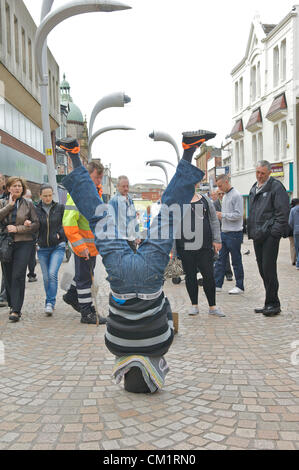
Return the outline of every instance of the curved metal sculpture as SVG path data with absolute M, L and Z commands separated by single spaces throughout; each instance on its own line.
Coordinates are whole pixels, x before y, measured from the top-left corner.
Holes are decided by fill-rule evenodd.
M 89 148 L 88 161 L 91 161 L 92 157 L 92 151 L 91 153 L 92 146 L 96 138 L 100 136 L 101 134 L 114 130 L 135 130 L 137 129 L 128 126 L 122 125 L 114 125 L 112 126 L 107 126 L 98 130 L 98 131 L 93 134 L 89 140 Z
M 127 103 L 131 102 L 131 98 L 126 95 L 122 92 L 118 92 L 107 95 L 99 100 L 94 107 L 90 117 L 89 128 L 89 141 L 91 137 L 93 129 L 94 122 L 98 114 L 105 109 L 112 107 L 124 107 Z
M 178 164 L 180 160 L 180 155 L 178 147 L 173 137 L 166 133 L 161 131 L 155 131 L 155 130 L 148 136 L 155 141 L 162 141 L 170 143 L 174 148 L 176 152 L 177 156 Z

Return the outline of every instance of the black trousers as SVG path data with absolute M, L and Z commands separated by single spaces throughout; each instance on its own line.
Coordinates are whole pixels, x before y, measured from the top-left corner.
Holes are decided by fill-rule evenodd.
M 201 273 L 203 278 L 203 288 L 209 304 L 209 306 L 216 306 L 216 297 L 215 293 L 216 289 L 215 285 L 213 263 L 213 257 L 214 253 L 211 248 L 203 248 L 197 251 L 189 250 L 178 250 L 178 253 L 181 258 L 183 267 L 185 274 L 185 278 L 186 286 L 192 305 L 198 305 L 198 288 L 197 275 L 198 269 Z
M 7 296 L 8 306 L 11 307 L 13 312 L 20 313 L 23 305 L 25 292 L 25 283 L 27 266 L 34 241 L 25 241 L 23 242 L 14 242 L 12 261 L 9 263 L 2 263 L 4 274 L 5 284 Z
M 28 264 L 28 269 L 29 271 L 27 275 L 29 277 L 36 277 L 36 275 L 34 272 L 36 265 L 36 246 L 35 242 L 32 246 Z
M 75 266 L 75 275 L 69 290 L 68 293 L 78 300 L 80 308 L 81 313 L 90 313 L 91 306 L 93 305 L 91 290 L 92 285 L 91 272 L 94 273 L 96 262 L 96 256 L 92 257 L 92 256 L 87 260 L 74 254 Z
M 263 281 L 266 293 L 265 302 L 265 306 L 280 307 L 280 302 L 278 296 L 278 291 L 279 285 L 277 275 L 277 258 L 278 256 L 280 239 L 275 238 L 270 235 L 263 241 L 254 241 L 254 248 L 259 271 Z

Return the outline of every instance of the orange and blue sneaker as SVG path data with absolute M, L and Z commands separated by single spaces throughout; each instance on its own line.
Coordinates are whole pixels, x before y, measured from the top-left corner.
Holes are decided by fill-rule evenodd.
M 196 148 L 200 146 L 203 143 L 209 140 L 214 138 L 216 135 L 216 133 L 201 129 L 201 130 L 194 131 L 188 132 L 183 132 L 183 138 L 182 145 L 185 150 L 187 150 L 195 147 Z
M 60 147 L 62 149 L 71 154 L 75 154 L 75 155 L 80 153 L 80 146 L 77 140 L 73 138 L 62 138 L 64 139 L 56 140 L 56 146 Z

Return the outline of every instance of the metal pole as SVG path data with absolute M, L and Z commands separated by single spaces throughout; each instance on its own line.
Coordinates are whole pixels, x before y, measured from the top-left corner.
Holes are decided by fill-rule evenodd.
M 180 156 L 179 150 L 175 140 L 168 134 L 164 132 L 158 131 L 154 131 L 148 136 L 151 138 L 155 141 L 162 141 L 170 143 L 174 148 L 176 152 L 177 156 L 178 164 L 179 162 L 181 157 Z
M 91 161 L 92 159 L 92 153 L 91 151 L 94 140 L 102 134 L 109 131 L 116 130 L 137 130 L 134 128 L 123 125 L 114 125 L 112 126 L 108 126 L 100 129 L 91 136 L 89 140 L 89 144 L 88 149 L 89 147 L 88 161 Z
M 45 42 L 48 35 L 56 25 L 68 18 L 82 13 L 95 12 L 109 12 L 119 10 L 131 9 L 131 7 L 113 0 L 79 0 L 71 2 L 49 13 L 53 3 L 53 0 L 44 0 L 41 15 L 45 15 L 36 31 L 34 50 L 38 71 L 40 78 L 41 105 L 42 123 L 44 135 L 44 142 L 49 182 L 53 187 L 54 195 L 54 200 L 58 200 L 58 193 L 57 188 L 55 167 L 54 163 L 49 116 L 48 93 L 48 74 L 46 61 L 47 57 L 47 51 Z
M 167 160 L 162 159 L 159 159 L 155 160 L 151 160 L 145 163 L 166 163 L 170 165 L 175 168 L 177 167 L 174 164 Z
M 155 166 L 159 167 L 164 171 L 166 180 L 166 186 L 168 186 L 168 181 L 169 183 L 168 177 L 168 173 L 166 167 L 162 163 L 147 161 L 146 164 L 147 165 L 154 167 Z
M 48 87 L 48 80 L 44 83 L 40 83 L 41 112 L 43 133 L 43 140 L 46 158 L 47 171 L 49 184 L 53 187 L 53 197 L 55 201 L 58 201 L 58 192 L 56 179 L 56 175 L 52 145 L 50 124 L 49 117 Z M 43 0 L 40 21 L 42 22 L 46 16 L 50 11 L 55 0 Z M 43 45 L 42 52 L 42 61 L 43 75 L 48 75 L 47 54 L 47 41 L 45 40 Z
M 124 107 L 124 105 L 130 102 L 131 98 L 126 95 L 122 92 L 118 92 L 107 95 L 99 100 L 94 107 L 90 117 L 89 128 L 89 142 L 90 142 L 92 135 L 93 128 L 96 117 L 99 113 L 105 109 L 112 107 Z M 91 159 L 91 154 L 89 154 L 89 162 Z

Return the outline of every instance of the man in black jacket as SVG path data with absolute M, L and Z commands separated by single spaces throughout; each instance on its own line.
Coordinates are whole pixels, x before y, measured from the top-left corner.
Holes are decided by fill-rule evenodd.
M 271 164 L 267 161 L 263 160 L 258 162 L 256 168 L 256 175 L 257 181 L 252 187 L 249 194 L 248 238 L 253 240 L 257 262 L 260 274 L 263 280 L 266 293 L 265 303 L 264 307 L 255 309 L 255 313 L 262 313 L 267 316 L 273 316 L 279 314 L 281 310 L 278 295 L 277 260 L 278 255 L 280 238 L 287 235 L 288 230 L 289 200 L 287 193 L 281 182 L 270 176 L 271 172 Z

